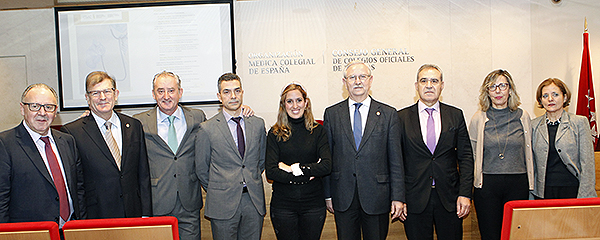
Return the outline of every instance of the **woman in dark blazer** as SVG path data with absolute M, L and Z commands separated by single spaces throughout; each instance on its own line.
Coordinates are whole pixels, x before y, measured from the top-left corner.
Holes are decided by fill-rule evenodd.
M 533 193 L 537 199 L 579 198 L 596 197 L 595 186 L 595 164 L 592 135 L 587 117 L 570 114 L 563 109 L 570 104 L 571 93 L 564 82 L 556 78 L 548 78 L 538 86 L 536 96 L 538 107 L 546 109 L 546 113 L 532 120 L 533 148 L 535 163 L 535 187 Z
M 315 122 L 312 112 L 310 101 L 304 88 L 299 83 L 291 83 L 284 88 L 281 95 L 277 122 L 270 130 L 267 137 L 267 145 L 265 165 L 266 177 L 273 181 L 273 189 L 270 207 L 271 220 L 278 239 L 320 239 L 320 237 L 326 216 L 326 209 L 323 188 L 322 177 L 330 173 L 331 169 L 331 156 L 326 133 L 321 125 Z

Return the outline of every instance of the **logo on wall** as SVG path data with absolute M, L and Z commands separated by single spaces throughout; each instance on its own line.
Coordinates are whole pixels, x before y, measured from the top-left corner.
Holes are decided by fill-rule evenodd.
M 353 61 L 359 60 L 369 65 L 372 69 L 376 69 L 376 64 L 391 64 L 408 63 L 416 61 L 414 55 L 410 55 L 406 49 L 390 48 L 375 48 L 370 50 L 366 49 L 352 49 L 332 50 L 332 68 L 334 72 L 344 71 L 344 66 Z
M 312 58 L 305 57 L 302 51 L 290 51 L 286 52 L 276 52 L 254 53 L 248 53 L 249 65 L 249 74 L 255 75 L 262 74 L 290 74 L 290 67 L 297 66 L 311 65 L 315 65 L 315 60 Z

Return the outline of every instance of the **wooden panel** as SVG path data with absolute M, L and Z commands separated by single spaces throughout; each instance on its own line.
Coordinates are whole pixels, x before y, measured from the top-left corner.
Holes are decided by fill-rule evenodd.
M 172 230 L 170 225 L 158 225 L 156 226 L 124 227 L 112 228 L 77 229 L 73 229 L 65 230 L 64 233 L 65 240 L 96 240 L 105 239 L 118 240 L 133 239 L 156 240 L 172 240 L 173 238 Z
M 523 208 L 514 210 L 512 219 L 510 239 L 600 239 L 600 210 L 600 206 L 595 205 L 591 206 L 556 207 L 544 208 Z
M 51 240 L 49 230 L 40 230 L 38 231 L 30 231 L 8 232 L 0 232 L 0 240 Z

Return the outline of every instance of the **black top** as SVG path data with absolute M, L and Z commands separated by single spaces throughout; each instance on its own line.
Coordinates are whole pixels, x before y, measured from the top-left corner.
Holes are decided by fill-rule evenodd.
M 313 129 L 312 134 L 304 127 L 304 117 L 297 119 L 288 118 L 291 125 L 291 137 L 286 141 L 277 141 L 277 136 L 273 133 L 273 129 L 269 130 L 267 138 L 267 145 L 265 165 L 266 173 L 266 177 L 273 181 L 272 187 L 273 191 L 271 201 L 271 207 L 296 209 L 299 207 L 321 207 L 325 206 L 322 177 L 329 174 L 331 170 L 331 154 L 326 133 L 321 125 L 319 125 Z M 295 163 L 300 163 L 300 167 L 304 174 L 296 177 L 292 173 L 288 173 L 278 168 L 278 162 L 282 162 L 290 166 Z M 309 181 L 310 177 L 315 178 Z
M 561 159 L 556 149 L 555 142 L 556 135 L 559 124 L 555 123 L 547 123 L 549 140 L 549 148 L 547 164 L 546 173 L 546 177 L 545 186 L 579 186 L 579 182 L 577 178 L 572 174 L 568 170 L 566 166 Z

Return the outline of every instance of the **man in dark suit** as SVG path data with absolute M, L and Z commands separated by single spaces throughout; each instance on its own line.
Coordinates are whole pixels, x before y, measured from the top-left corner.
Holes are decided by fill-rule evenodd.
M 0 133 L 0 222 L 56 221 L 61 227 L 66 221 L 85 218 L 84 194 L 81 164 L 73 137 L 55 130 L 50 130 L 50 126 L 56 115 L 57 101 L 56 92 L 50 87 L 44 84 L 33 84 L 26 88 L 21 98 L 20 109 L 24 118 L 23 122 L 14 128 Z
M 403 109 L 398 112 L 401 123 L 402 148 L 406 177 L 406 208 L 399 219 L 403 220 L 407 237 L 414 240 L 433 239 L 433 228 L 434 224 L 438 239 L 462 239 L 462 218 L 468 215 L 470 211 L 470 200 L 472 192 L 473 178 L 473 159 L 471 146 L 463 114 L 460 109 L 439 102 L 439 98 L 444 86 L 442 71 L 437 65 L 425 64 L 418 71 L 415 87 L 419 95 L 419 101 L 415 104 Z
M 87 218 L 114 218 L 152 216 L 149 169 L 142 126 L 138 120 L 116 112 L 113 110 L 119 95 L 115 80 L 104 72 L 97 71 L 89 73 L 86 79 L 86 92 L 85 96 L 92 114 L 62 126 L 61 130 L 72 135 L 77 143 L 82 163 L 85 183 Z
M 324 126 L 328 135 L 332 156 L 332 170 L 329 180 L 330 184 L 325 185 L 326 197 L 332 198 L 326 200 L 327 207 L 330 212 L 334 212 L 338 239 L 361 239 L 361 232 L 364 239 L 385 239 L 388 233 L 390 213 L 393 219 L 399 216 L 404 207 L 404 174 L 400 138 L 399 120 L 395 109 L 370 97 L 368 93 L 373 79 L 369 67 L 361 62 L 352 62 L 346 68 L 342 81 L 348 90 L 349 98 L 326 109 L 324 115 Z
M 179 76 L 171 72 L 164 71 L 155 75 L 152 84 L 152 95 L 157 103 L 157 107 L 133 116 L 142 121 L 147 148 L 150 167 L 152 187 L 153 213 L 157 216 L 174 216 L 178 218 L 180 239 L 200 240 L 200 210 L 203 205 L 201 187 L 196 171 L 195 143 L 196 135 L 201 122 L 205 121 L 206 117 L 202 110 L 184 107 L 179 105 L 179 100 L 182 96 L 183 90 Z
M 198 170 L 200 181 L 207 192 L 205 214 L 211 221 L 213 240 L 258 240 L 261 236 L 264 216 L 266 212 L 263 184 L 261 175 L 265 166 L 266 144 L 266 133 L 263 119 L 255 116 L 249 117 L 242 116 L 243 91 L 240 78 L 232 73 L 225 73 L 218 80 L 218 97 L 224 108 L 212 118 L 202 124 L 197 136 L 196 157 L 199 161 Z

